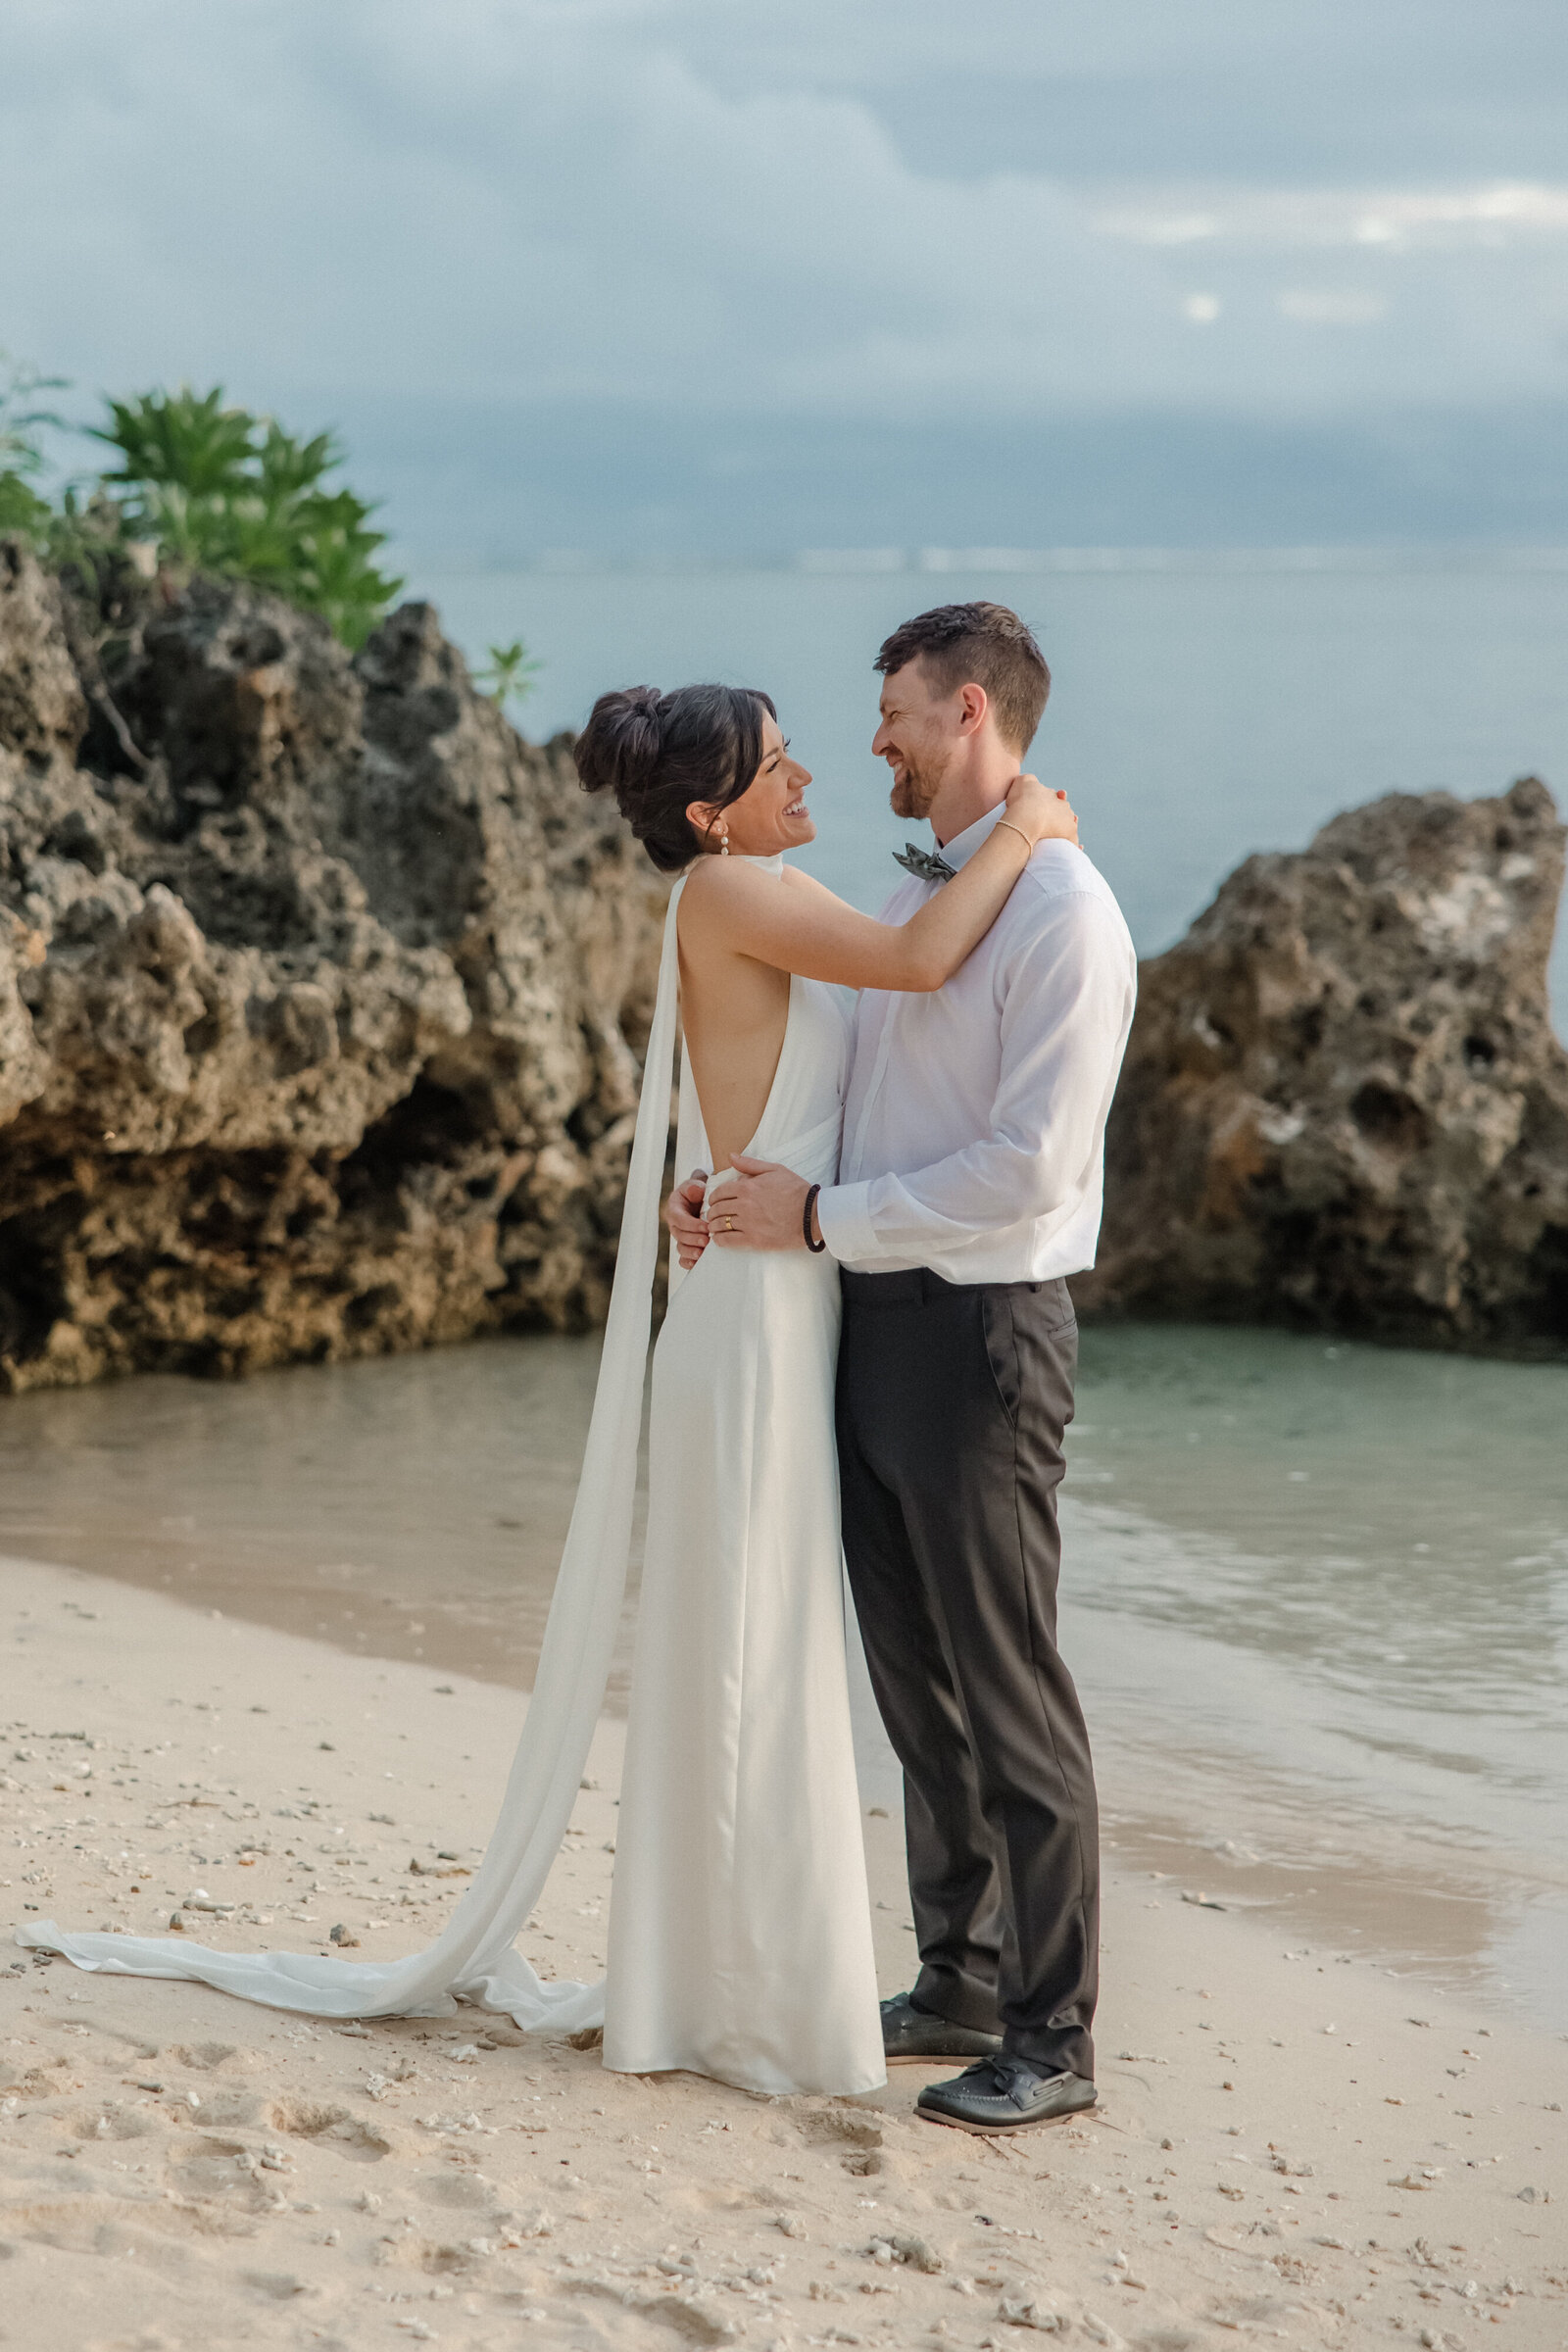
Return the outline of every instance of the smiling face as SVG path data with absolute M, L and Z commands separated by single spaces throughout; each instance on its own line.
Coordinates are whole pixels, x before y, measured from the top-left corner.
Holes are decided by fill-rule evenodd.
M 885 679 L 880 698 L 881 720 L 872 743 L 873 756 L 886 760 L 893 775 L 891 809 L 901 817 L 922 819 L 929 813 L 966 731 L 964 687 L 950 694 L 933 693 L 923 662 L 916 658 Z
M 809 770 L 792 757 L 776 718 L 763 713 L 762 757 L 748 790 L 720 808 L 695 802 L 687 809 L 688 818 L 707 851 L 717 854 L 727 833 L 730 854 L 761 858 L 808 844 L 815 838 L 815 826 L 805 806 L 804 795 L 812 778 Z

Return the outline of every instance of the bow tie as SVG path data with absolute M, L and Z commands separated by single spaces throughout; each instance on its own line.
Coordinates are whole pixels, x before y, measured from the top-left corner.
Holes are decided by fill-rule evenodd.
M 928 853 L 911 844 L 906 844 L 905 852 L 893 852 L 896 862 L 915 877 L 927 882 L 941 882 L 954 877 L 956 870 L 938 853 Z

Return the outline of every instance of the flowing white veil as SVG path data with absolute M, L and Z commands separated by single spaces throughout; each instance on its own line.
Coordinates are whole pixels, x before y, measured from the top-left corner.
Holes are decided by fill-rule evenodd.
M 441 2014 L 459 1998 L 511 2015 L 521 2028 L 572 2031 L 604 2023 L 604 1984 L 543 1983 L 514 1944 L 561 1847 L 603 1701 L 620 1616 L 631 1547 L 637 1461 L 677 1018 L 676 913 L 684 877 L 669 901 L 603 1354 L 579 1484 L 523 1727 L 495 1828 L 479 1869 L 438 1940 L 420 1953 L 390 1963 L 348 1963 L 315 1953 L 227 1954 L 169 1938 L 64 1933 L 51 1921 L 19 1927 L 19 1943 L 61 1953 L 85 1971 L 194 1980 L 271 2007 L 329 2017 Z

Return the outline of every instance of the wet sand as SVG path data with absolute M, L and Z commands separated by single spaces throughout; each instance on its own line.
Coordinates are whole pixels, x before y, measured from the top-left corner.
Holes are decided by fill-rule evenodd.
M 289 1368 L 238 1384 L 151 1376 L 77 1392 L 44 1392 L 0 1403 L 0 1544 L 17 1553 L 88 1569 L 369 1654 L 425 1661 L 528 1690 L 573 1498 L 597 1372 L 597 1340 L 499 1341 L 341 1366 Z M 622 1705 L 635 1585 L 610 1703 Z
M 875 2344 L 1000 2347 L 1043 2330 L 1088 2346 L 1200 2347 L 1252 2335 L 1290 2343 L 1560 2346 L 1568 2337 L 1567 2044 L 1348 1951 L 1283 1935 L 1273 1914 L 1211 1909 L 1179 1861 L 1167 1877 L 1120 1843 L 1109 1854 L 1099 2108 L 1093 2119 L 994 2144 L 916 2121 L 917 2068 L 865 2100 L 759 2100 L 690 2077 L 616 2079 L 582 2052 L 475 2013 L 341 2030 L 253 2009 L 198 1987 L 100 1977 L 20 1956 L 0 1979 L 0 2273 L 9 2341 L 66 2352 L 195 2352 L 215 2344 L 464 2347 Z M 522 1710 L 516 1694 L 416 1663 L 368 1659 L 66 1569 L 5 1561 L 6 1894 L 21 1916 L 156 1933 L 174 1911 L 215 1943 L 331 1950 L 334 1926 L 366 1956 L 391 1956 L 430 1938 L 485 1838 Z M 546 1975 L 593 1975 L 603 1954 L 620 1729 L 605 1721 L 565 1852 L 522 1943 Z M 893 1820 L 866 1817 L 883 1990 L 907 1983 L 912 1938 Z

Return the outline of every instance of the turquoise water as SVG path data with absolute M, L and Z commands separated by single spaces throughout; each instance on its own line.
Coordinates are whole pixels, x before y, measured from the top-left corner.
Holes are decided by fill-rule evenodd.
M 1226 1656 L 1224 1729 L 1283 1775 L 1297 1770 L 1371 1808 L 1392 1800 L 1401 1822 L 1439 1839 L 1501 1838 L 1519 1852 L 1568 1848 L 1568 1366 L 1525 1367 L 1261 1332 L 1132 1325 L 1086 1329 L 1069 1494 L 1091 1571 L 1074 1579 L 1074 1607 L 1118 1621 L 1117 1649 L 1100 1671 L 1128 1716 L 1151 1704 L 1196 1739 L 1216 1725 L 1210 1677 L 1174 1669 L 1175 1645 L 1204 1644 Z M 1135 1619 L 1150 1641 L 1136 1664 L 1120 1629 Z
M 1300 1901 L 1349 1941 L 1390 1932 L 1563 2027 L 1568 2018 L 1568 1366 L 1525 1367 L 1250 1331 L 1127 1325 L 1087 1328 L 1063 1516 L 1066 1556 L 1062 1636 L 1098 1735 L 1110 1749 L 1113 1805 L 1134 1821 L 1162 1812 L 1164 1840 L 1232 1901 Z
M 1499 1364 L 1265 1333 L 1127 1325 L 1087 1330 L 1063 1507 L 1062 1644 L 1085 1696 L 1116 1853 L 1234 1906 L 1275 1905 L 1285 1936 L 1370 1949 L 1477 1983 L 1568 2030 L 1568 1367 Z M 528 1686 L 571 1501 L 598 1358 L 593 1340 L 517 1340 L 339 1367 L 301 1366 L 231 1386 L 154 1377 L 0 1404 L 0 1551 L 64 1561 L 359 1649 Z M 623 1696 L 629 1609 L 612 1701 Z
M 1280 555 L 1226 559 L 1176 555 L 1054 558 L 1052 565 L 845 571 L 416 573 L 408 590 L 435 600 L 451 633 L 473 656 L 521 634 L 543 664 L 536 691 L 515 715 L 536 736 L 580 723 L 598 691 L 638 681 L 669 686 L 710 675 L 772 691 L 795 747 L 817 777 L 811 798 L 820 839 L 802 860 L 858 904 L 874 908 L 896 876 L 888 856 L 909 830 L 888 814 L 886 770 L 867 752 L 875 721 L 874 650 L 892 625 L 931 604 L 988 596 L 1014 606 L 1034 624 L 1054 668 L 1054 693 L 1030 761 L 1078 807 L 1084 844 L 1116 889 L 1143 954 L 1170 945 L 1238 861 L 1254 850 L 1298 848 L 1335 811 L 1395 790 L 1493 795 L 1526 772 L 1540 773 L 1568 807 L 1568 557 L 1435 559 Z M 1558 937 L 1553 980 L 1559 1031 L 1568 1032 L 1568 933 Z

